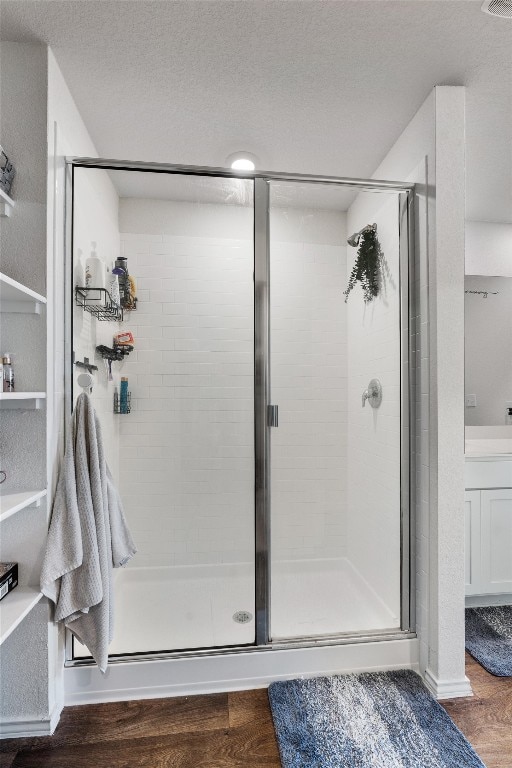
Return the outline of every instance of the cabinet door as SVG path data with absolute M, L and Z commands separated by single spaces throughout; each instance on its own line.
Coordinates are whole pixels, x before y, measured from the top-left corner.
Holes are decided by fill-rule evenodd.
M 481 490 L 481 537 L 482 593 L 512 593 L 512 489 Z
M 465 591 L 466 595 L 481 594 L 481 580 L 480 545 L 480 528 L 481 504 L 480 491 L 466 491 L 465 496 Z

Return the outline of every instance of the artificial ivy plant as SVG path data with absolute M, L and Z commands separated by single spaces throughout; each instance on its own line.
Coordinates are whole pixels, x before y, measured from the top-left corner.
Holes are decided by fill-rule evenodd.
M 346 304 L 348 297 L 358 281 L 362 284 L 364 303 L 370 303 L 375 297 L 379 295 L 381 282 L 381 251 L 380 244 L 377 237 L 376 225 L 369 225 L 361 231 L 359 239 L 359 245 L 356 258 L 348 283 L 347 288 L 344 292 Z

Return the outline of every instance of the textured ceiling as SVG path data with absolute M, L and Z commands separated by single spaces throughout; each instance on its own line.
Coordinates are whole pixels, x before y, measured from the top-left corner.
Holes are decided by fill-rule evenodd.
M 273 170 L 361 177 L 369 177 L 435 84 L 467 85 L 467 218 L 512 223 L 512 21 L 481 14 L 479 0 L 439 1 L 292 0 L 180 1 L 58 0 L 2 0 L 2 39 L 50 43 L 101 156 L 221 167 L 230 153 L 244 148 L 258 156 L 261 167 Z

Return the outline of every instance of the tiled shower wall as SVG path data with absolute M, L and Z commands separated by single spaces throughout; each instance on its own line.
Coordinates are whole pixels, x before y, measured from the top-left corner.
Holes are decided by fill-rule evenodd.
M 398 621 L 400 614 L 400 406 L 400 291 L 398 221 L 398 199 L 396 194 L 361 192 L 348 211 L 349 230 L 356 232 L 369 223 L 376 223 L 384 267 L 380 294 L 370 304 L 365 304 L 362 289 L 357 285 L 348 297 L 348 477 L 349 532 L 351 560 L 370 587 L 389 608 Z M 382 403 L 377 409 L 372 408 L 368 402 L 362 408 L 362 395 L 372 378 L 380 379 L 382 387 Z M 347 271 L 351 271 L 357 252 L 357 248 L 349 248 Z
M 346 308 L 343 295 L 346 281 L 346 248 L 340 245 L 274 241 L 271 235 L 271 377 L 272 401 L 279 405 L 279 428 L 272 430 L 271 477 L 272 516 L 272 561 L 311 558 L 337 558 L 347 555 L 346 481 L 347 445 L 347 363 Z M 339 243 L 345 242 L 344 217 L 331 213 L 332 218 L 338 217 Z
M 75 170 L 74 190 L 73 271 L 73 286 L 84 285 L 86 259 L 90 256 L 94 242 L 96 255 L 105 263 L 105 269 L 110 269 L 119 254 L 120 244 L 118 225 L 118 211 L 119 201 L 117 192 L 105 170 L 85 168 Z M 91 399 L 100 420 L 106 458 L 114 479 L 118 481 L 119 457 L 119 431 L 117 418 L 113 413 L 113 402 L 114 384 L 109 382 L 103 361 L 96 351 L 96 346 L 101 345 L 112 347 L 114 335 L 122 326 L 114 322 L 100 321 L 80 307 L 73 305 L 73 348 L 76 361 L 83 361 L 85 356 L 99 368 L 93 375 Z M 84 370 L 73 365 L 73 393 L 75 402 L 83 390 L 77 383 L 77 378 Z M 114 377 L 118 379 L 118 365 L 112 368 Z
M 189 204 L 120 200 L 121 247 L 138 285 L 139 307 L 124 324 L 136 337 L 136 350 L 123 365 L 121 373 L 129 377 L 133 412 L 120 417 L 120 485 L 130 526 L 139 549 L 132 567 L 254 561 L 253 313 L 252 210 L 235 206 L 217 206 L 214 217 L 210 206 L 202 229 L 198 229 L 197 207 L 194 227 L 183 224 L 194 219 Z M 280 559 L 335 557 L 344 555 L 345 539 L 346 348 L 344 306 L 341 296 L 345 277 L 345 247 L 304 242 L 304 233 L 277 216 L 272 253 L 273 275 L 273 399 L 280 404 L 280 426 L 273 434 L 273 557 Z M 344 217 L 336 213 L 340 240 L 344 235 Z M 218 237 L 221 230 L 238 238 Z M 173 220 L 179 234 L 171 235 Z M 283 241 L 287 231 L 293 243 Z
M 137 280 L 139 301 L 137 310 L 125 325 L 135 336 L 136 350 L 122 366 L 132 393 L 132 413 L 120 417 L 120 473 L 122 497 L 139 552 L 132 565 L 137 566 L 193 565 L 226 562 L 253 562 L 254 556 L 253 310 L 252 245 L 250 241 L 192 236 L 146 235 L 122 233 L 122 251 L 128 258 L 129 270 Z

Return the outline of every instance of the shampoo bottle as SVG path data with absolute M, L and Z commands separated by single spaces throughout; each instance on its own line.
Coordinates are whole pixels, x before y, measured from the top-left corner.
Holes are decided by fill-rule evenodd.
M 120 386 L 120 413 L 125 414 L 129 413 L 128 392 L 128 378 L 122 376 Z
M 89 289 L 87 297 L 88 303 L 104 303 L 105 295 L 99 290 L 94 289 L 106 289 L 106 268 L 104 263 L 98 256 L 96 252 L 96 241 L 91 243 L 91 255 L 86 259 L 85 266 L 85 286 Z
M 120 296 L 120 304 L 125 309 L 128 305 L 129 290 L 128 273 L 127 257 L 118 257 L 115 262 L 114 272 L 118 275 Z
M 111 298 L 114 303 L 119 306 L 120 304 L 120 294 L 119 279 L 117 274 L 112 271 L 110 275 L 110 281 L 109 290 Z M 115 270 L 115 264 L 113 268 Z

